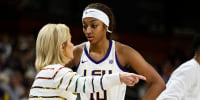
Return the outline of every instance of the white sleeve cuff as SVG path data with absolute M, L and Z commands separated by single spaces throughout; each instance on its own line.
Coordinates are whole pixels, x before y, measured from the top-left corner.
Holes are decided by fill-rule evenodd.
M 103 76 L 102 83 L 103 85 L 103 89 L 107 89 L 112 87 L 113 86 L 117 85 L 121 85 L 119 74 L 120 73 L 115 73 L 113 74 L 106 74 Z

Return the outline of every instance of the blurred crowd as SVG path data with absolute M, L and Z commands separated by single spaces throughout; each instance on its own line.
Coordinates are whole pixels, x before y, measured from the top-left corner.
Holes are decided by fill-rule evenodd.
M 30 88 L 32 84 L 32 82 L 36 74 L 36 71 L 34 66 L 35 54 L 35 41 L 34 37 L 30 34 L 28 35 L 20 34 L 16 36 L 18 37 L 14 37 L 7 33 L 1 33 L 0 42 L 0 100 L 22 100 L 27 98 L 29 91 Z

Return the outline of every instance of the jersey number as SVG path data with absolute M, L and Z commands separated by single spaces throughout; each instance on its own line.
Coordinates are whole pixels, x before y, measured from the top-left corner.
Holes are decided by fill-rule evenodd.
M 107 100 L 107 91 L 105 89 L 104 91 L 103 94 L 104 92 L 104 97 L 102 98 L 100 98 L 100 96 L 99 92 L 96 92 L 96 100 Z M 90 96 L 90 100 L 95 100 L 94 97 L 94 93 L 91 93 Z

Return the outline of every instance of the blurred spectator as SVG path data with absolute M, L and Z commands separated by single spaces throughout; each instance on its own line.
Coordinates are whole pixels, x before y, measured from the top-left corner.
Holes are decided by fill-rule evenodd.
M 1 37 L 2 42 L 1 40 L 0 45 L 0 49 L 4 52 L 2 56 L 6 59 L 9 57 L 12 51 L 12 47 L 10 42 L 9 41 L 9 36 L 7 34 L 3 34 Z
M 14 97 L 10 100 L 21 100 L 21 97 L 22 99 L 25 95 L 25 91 L 26 93 L 25 88 L 23 84 L 23 77 L 21 73 L 17 71 L 13 72 L 13 73 L 10 78 L 10 84 L 12 92 L 12 96 L 10 97 Z
M 0 73 L 0 100 L 11 100 L 10 97 L 11 90 L 9 84 L 9 77 L 3 73 Z

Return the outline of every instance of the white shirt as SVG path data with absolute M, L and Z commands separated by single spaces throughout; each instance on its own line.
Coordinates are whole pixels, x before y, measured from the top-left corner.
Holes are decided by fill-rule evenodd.
M 99 76 L 93 77 L 91 76 L 83 77 L 74 72 L 69 68 L 63 66 L 59 64 L 54 64 L 56 65 L 49 65 L 43 68 L 36 76 L 29 94 L 29 100 L 76 100 L 77 96 L 76 92 L 77 93 L 91 93 L 97 91 L 99 91 L 103 89 L 107 89 L 115 85 L 120 85 L 119 73 L 110 75 L 104 75 L 103 77 Z
M 120 72 L 126 71 L 121 65 L 120 67 L 119 61 L 118 61 L 115 49 L 115 42 L 114 40 L 110 40 L 109 48 L 108 48 L 106 56 L 102 59 L 98 61 L 96 61 L 91 57 L 90 57 L 89 53 L 90 43 L 88 42 L 87 41 L 81 57 L 79 65 L 77 71 L 78 74 L 85 76 L 101 76 L 105 74 L 112 74 Z M 94 93 L 81 93 L 80 96 L 81 96 L 81 100 L 123 100 L 125 99 L 126 85 L 124 84 L 120 84 L 122 85 L 118 85 L 106 90 Z
M 169 80 L 166 85 L 166 88 L 160 95 L 157 99 L 158 100 L 200 100 L 200 66 L 196 60 L 194 59 L 192 59 L 184 63 L 173 72 Z

